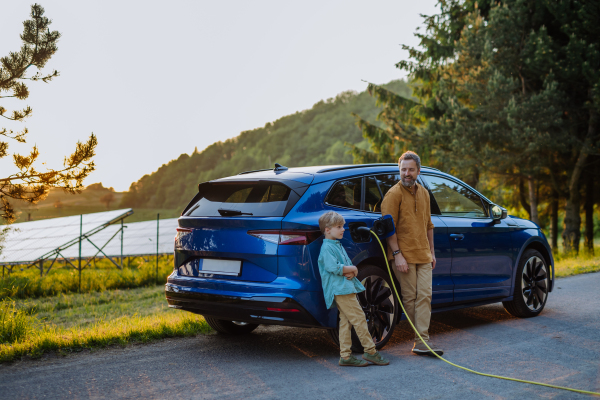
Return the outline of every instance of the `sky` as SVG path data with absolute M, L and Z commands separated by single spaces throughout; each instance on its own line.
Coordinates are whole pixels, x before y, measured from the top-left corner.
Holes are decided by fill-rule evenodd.
M 53 24 L 49 27 L 62 33 L 58 51 L 42 71 L 59 70 L 60 76 L 50 83 L 33 82 L 29 85 L 30 95 L 27 100 L 3 99 L 0 104 L 10 111 L 31 105 L 34 114 L 24 123 L 0 122 L 0 128 L 29 129 L 27 145 L 10 142 L 9 153 L 27 154 L 35 143 L 41 153 L 38 169 L 61 167 L 64 157 L 74 151 L 77 141 L 85 141 L 93 131 L 99 142 L 95 159 L 96 169 L 84 184 L 100 182 L 119 191 L 127 190 L 131 183 L 185 153 L 191 154 L 196 147 L 200 151 L 213 143 L 237 136 L 240 132 L 260 127 L 283 116 L 310 108 L 317 102 L 347 90 L 364 91 L 367 82 L 384 83 L 407 76 L 394 65 L 409 56 L 400 45 L 418 46 L 415 30 L 424 23 L 420 14 L 436 14 L 436 0 L 311 1 L 267 1 L 263 0 L 225 1 L 142 1 L 39 0 Z M 3 4 L 0 16 L 0 57 L 19 49 L 23 21 L 29 18 L 31 1 L 14 0 Z M 0 160 L 1 177 L 14 172 L 11 156 Z

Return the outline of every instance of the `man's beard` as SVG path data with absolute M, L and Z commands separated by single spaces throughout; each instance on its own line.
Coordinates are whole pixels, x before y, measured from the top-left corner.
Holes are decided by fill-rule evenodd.
M 415 182 L 416 181 L 411 178 L 409 178 L 410 182 L 406 182 L 405 179 L 407 178 L 402 178 L 401 181 L 402 185 L 406 187 L 410 187 L 414 186 Z

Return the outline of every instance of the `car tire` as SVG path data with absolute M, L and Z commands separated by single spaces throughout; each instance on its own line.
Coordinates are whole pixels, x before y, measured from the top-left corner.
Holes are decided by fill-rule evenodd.
M 394 295 L 390 277 L 386 271 L 375 266 L 369 265 L 359 268 L 357 279 L 362 283 L 366 290 L 357 294 L 357 298 L 365 314 L 370 333 L 374 340 L 377 350 L 381 349 L 386 345 L 393 333 L 398 318 L 399 308 L 398 298 Z M 359 353 L 364 351 L 363 347 L 360 342 L 353 328 L 352 331 L 352 350 Z M 334 343 L 339 346 L 339 316 L 338 318 L 338 326 L 334 329 L 329 330 L 330 336 Z
M 550 271 L 543 256 L 537 250 L 529 249 L 524 252 L 520 259 L 515 279 L 515 287 L 512 301 L 503 302 L 504 307 L 508 313 L 516 317 L 525 318 L 535 317 L 541 313 L 545 306 L 548 295 L 548 290 L 550 286 Z
M 209 326 L 219 333 L 227 335 L 240 335 L 247 334 L 251 332 L 256 329 L 260 325 L 242 322 L 230 321 L 217 319 L 210 317 L 203 317 Z

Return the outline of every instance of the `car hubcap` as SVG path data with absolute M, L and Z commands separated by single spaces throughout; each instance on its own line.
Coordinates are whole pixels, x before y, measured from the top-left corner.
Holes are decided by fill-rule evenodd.
M 545 302 L 548 290 L 548 276 L 546 267 L 543 261 L 539 257 L 535 256 L 526 261 L 524 266 L 522 276 L 522 291 L 524 302 L 531 311 L 537 311 L 541 309 Z
M 392 328 L 395 308 L 395 299 L 390 288 L 385 280 L 377 276 L 368 276 L 361 282 L 366 290 L 357 295 L 360 304 L 365 314 L 370 334 L 376 344 L 384 340 L 389 334 Z

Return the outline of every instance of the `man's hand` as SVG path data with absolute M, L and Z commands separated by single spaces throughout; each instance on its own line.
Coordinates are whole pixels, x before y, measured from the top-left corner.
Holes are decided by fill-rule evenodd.
M 400 272 L 404 272 L 404 273 L 408 272 L 408 264 L 405 259 L 401 253 L 400 253 L 396 255 L 395 254 L 394 258 L 396 269 Z
M 436 258 L 434 254 L 432 254 L 432 270 L 435 269 L 436 263 Z

